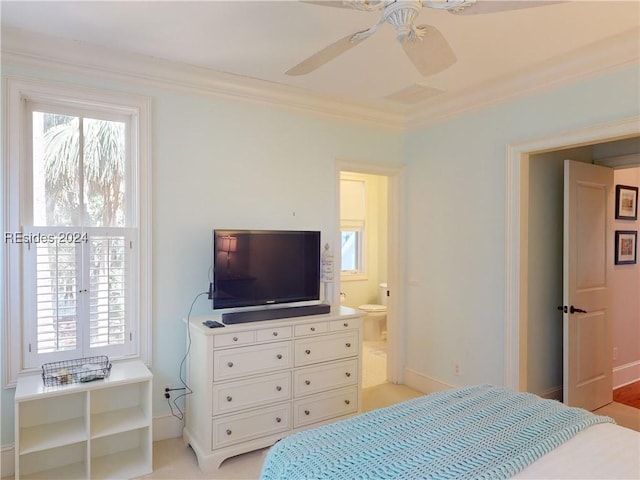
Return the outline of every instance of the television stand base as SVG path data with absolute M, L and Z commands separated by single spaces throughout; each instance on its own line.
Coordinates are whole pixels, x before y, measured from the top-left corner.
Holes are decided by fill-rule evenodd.
M 267 320 L 288 318 L 315 315 L 326 314 L 330 312 L 330 305 L 326 304 L 318 304 L 314 305 L 310 305 L 258 310 L 240 311 L 236 312 L 224 313 L 221 315 L 223 323 L 228 324 L 233 324 L 254 322 Z

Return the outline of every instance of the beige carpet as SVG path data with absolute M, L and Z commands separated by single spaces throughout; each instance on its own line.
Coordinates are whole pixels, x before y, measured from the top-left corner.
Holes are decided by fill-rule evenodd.
M 154 442 L 154 473 L 141 478 L 160 479 L 230 479 L 257 479 L 268 448 L 244 454 L 225 460 L 218 471 L 211 474 L 203 474 L 198 467 L 195 455 L 189 447 L 185 447 L 181 438 L 177 438 Z M 368 411 L 393 404 L 422 395 L 422 394 L 403 385 L 384 384 L 363 389 L 363 410 Z
M 203 474 L 198 467 L 195 455 L 189 447 L 185 447 L 181 438 L 154 442 L 154 473 L 141 478 L 162 479 L 233 479 L 257 479 L 268 448 L 244 454 L 225 460 L 218 471 L 211 474 Z M 363 410 L 367 411 L 393 404 L 422 395 L 422 394 L 403 385 L 384 384 L 363 389 Z M 635 430 L 640 431 L 640 410 L 615 402 L 594 412 L 598 414 L 611 416 L 618 424 Z
M 370 387 L 383 384 L 387 382 L 387 342 L 383 340 L 379 341 L 363 341 L 362 368 L 362 384 L 364 388 Z
M 636 408 L 616 402 L 613 402 L 593 412 L 596 414 L 609 416 L 614 419 L 618 425 L 638 431 L 640 431 L 640 410 Z

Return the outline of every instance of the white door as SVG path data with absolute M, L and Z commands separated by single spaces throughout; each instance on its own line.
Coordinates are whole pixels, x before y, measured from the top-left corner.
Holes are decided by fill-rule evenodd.
M 565 159 L 564 168 L 564 207 L 563 318 L 563 392 L 565 404 L 593 410 L 612 401 L 612 374 L 610 301 L 608 263 L 613 262 L 612 239 L 608 237 L 607 225 L 612 203 L 613 170 L 609 168 Z

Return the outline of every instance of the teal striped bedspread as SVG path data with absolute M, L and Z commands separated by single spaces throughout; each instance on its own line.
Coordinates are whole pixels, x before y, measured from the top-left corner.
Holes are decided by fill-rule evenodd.
M 261 480 L 328 479 L 490 479 L 509 478 L 591 425 L 613 421 L 610 417 L 597 416 L 582 409 L 568 407 L 554 400 L 545 400 L 531 394 L 514 392 L 485 384 L 431 394 L 330 424 L 293 434 L 277 442 L 268 453 L 261 472 Z

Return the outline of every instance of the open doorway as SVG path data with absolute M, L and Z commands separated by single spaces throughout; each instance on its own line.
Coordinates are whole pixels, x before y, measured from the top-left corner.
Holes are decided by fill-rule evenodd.
M 401 230 L 399 218 L 401 169 L 395 167 L 339 162 L 337 170 L 337 190 L 339 249 L 336 253 L 340 267 L 339 300 L 341 305 L 363 310 L 362 369 L 361 385 L 365 388 L 387 383 L 398 383 L 402 381 L 399 365 L 403 364 L 400 358 L 401 332 L 402 290 L 399 269 L 400 262 L 398 244 Z
M 506 383 L 513 388 L 530 391 L 549 398 L 562 399 L 562 315 L 554 309 L 562 303 L 562 161 L 566 158 L 602 164 L 612 163 L 613 167 L 631 167 L 638 162 L 640 139 L 636 120 L 632 120 L 601 126 L 511 146 L 509 161 L 510 173 L 510 185 L 508 205 L 510 222 L 507 246 L 507 265 L 510 278 L 507 284 L 507 346 Z M 616 363 L 614 359 L 614 378 Z
M 388 331 L 387 326 L 387 299 L 388 285 L 387 281 L 388 195 L 388 183 L 387 176 L 345 171 L 340 171 L 340 219 L 341 247 L 340 300 L 342 305 L 364 311 L 362 347 L 362 384 L 363 388 L 379 385 L 387 382 Z

